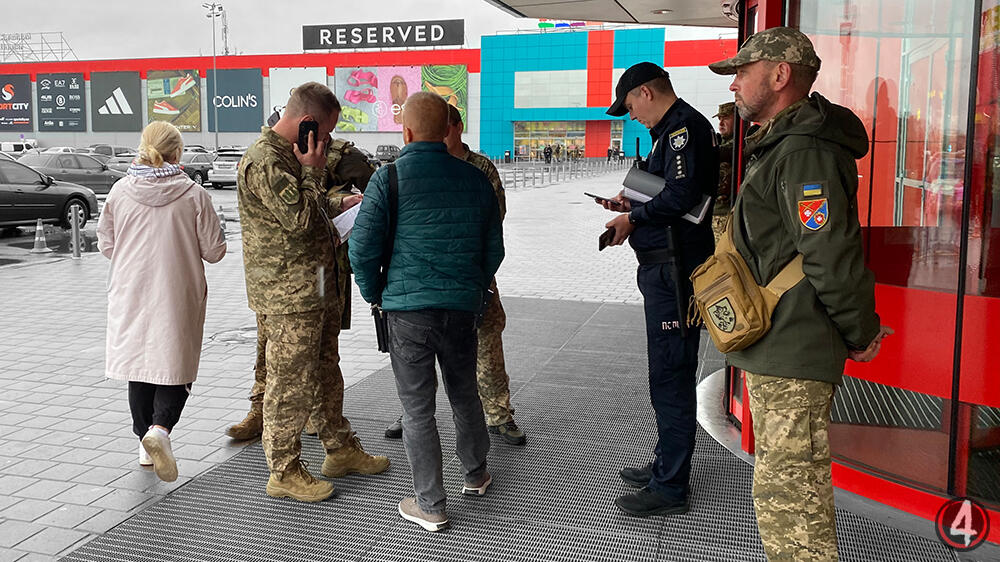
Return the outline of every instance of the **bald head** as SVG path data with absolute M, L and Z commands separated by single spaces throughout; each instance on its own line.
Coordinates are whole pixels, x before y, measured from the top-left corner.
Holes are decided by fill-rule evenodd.
M 433 142 L 442 142 L 447 134 L 449 113 L 447 104 L 441 96 L 430 92 L 417 92 L 406 99 L 403 111 L 403 122 L 404 132 L 409 130 L 409 139 L 403 138 L 408 142 L 426 141 Z

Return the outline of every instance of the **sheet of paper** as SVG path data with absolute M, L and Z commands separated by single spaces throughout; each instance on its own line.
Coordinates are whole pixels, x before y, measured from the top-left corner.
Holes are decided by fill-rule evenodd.
M 358 214 L 361 205 L 358 204 L 332 218 L 333 224 L 341 241 L 346 241 L 349 237 Z

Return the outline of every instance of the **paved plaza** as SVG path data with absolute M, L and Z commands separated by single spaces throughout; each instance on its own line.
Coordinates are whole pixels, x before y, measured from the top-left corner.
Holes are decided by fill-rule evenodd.
M 227 217 L 229 252 L 220 263 L 207 266 L 209 297 L 200 374 L 182 418 L 172 435 L 181 477 L 169 485 L 138 465 L 124 383 L 103 378 L 107 260 L 93 251 L 74 261 L 64 254 L 28 255 L 23 238 L 0 247 L 0 276 L 5 314 L 0 333 L 0 561 L 67 559 L 85 561 L 156 560 L 595 560 L 763 560 L 748 494 L 750 468 L 700 430 L 693 475 L 692 513 L 680 517 L 629 518 L 611 505 L 615 496 L 628 491 L 615 474 L 622 465 L 646 462 L 655 438 L 647 388 L 641 298 L 635 286 L 635 259 L 627 247 L 597 251 L 597 239 L 610 215 L 582 193 L 612 194 L 619 189 L 624 170 L 544 186 L 507 189 L 506 258 L 497 277 L 509 318 L 505 341 L 515 416 L 528 435 L 527 447 L 510 447 L 494 436 L 489 462 L 497 481 L 488 497 L 475 501 L 459 496 L 450 414 L 442 394 L 437 400 L 453 529 L 433 536 L 398 518 L 394 503 L 413 490 L 401 442 L 382 439 L 381 429 L 400 412 L 386 355 L 377 352 L 368 308 L 354 289 L 352 327 L 340 336 L 346 412 L 369 451 L 389 455 L 393 464 L 385 475 L 336 479 L 337 497 L 316 506 L 269 498 L 262 492 L 267 475 L 259 442 L 234 442 L 223 434 L 226 427 L 244 418 L 255 348 L 254 314 L 246 306 L 239 227 L 233 190 L 210 192 Z M 937 542 L 907 534 L 853 514 L 839 512 L 843 560 L 954 560 Z M 703 340 L 699 381 L 722 366 L 722 357 Z M 304 456 L 314 467 L 323 461 L 316 439 L 304 439 Z

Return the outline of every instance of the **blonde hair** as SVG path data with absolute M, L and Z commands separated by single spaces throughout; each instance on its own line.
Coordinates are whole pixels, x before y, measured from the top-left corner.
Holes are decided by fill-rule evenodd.
M 163 166 L 164 162 L 179 161 L 183 148 L 183 141 L 179 130 L 173 125 L 164 121 L 156 121 L 146 126 L 142 133 L 140 144 L 138 148 L 138 163 L 158 168 Z

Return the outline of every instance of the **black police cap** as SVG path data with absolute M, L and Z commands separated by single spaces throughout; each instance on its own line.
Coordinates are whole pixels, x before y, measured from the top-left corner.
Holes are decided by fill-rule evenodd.
M 608 109 L 606 113 L 612 116 L 623 116 L 628 113 L 625 103 L 626 95 L 632 90 L 652 80 L 659 78 L 669 78 L 668 72 L 658 65 L 650 62 L 641 62 L 630 67 L 623 73 L 619 80 L 615 90 L 616 98 L 614 102 Z

